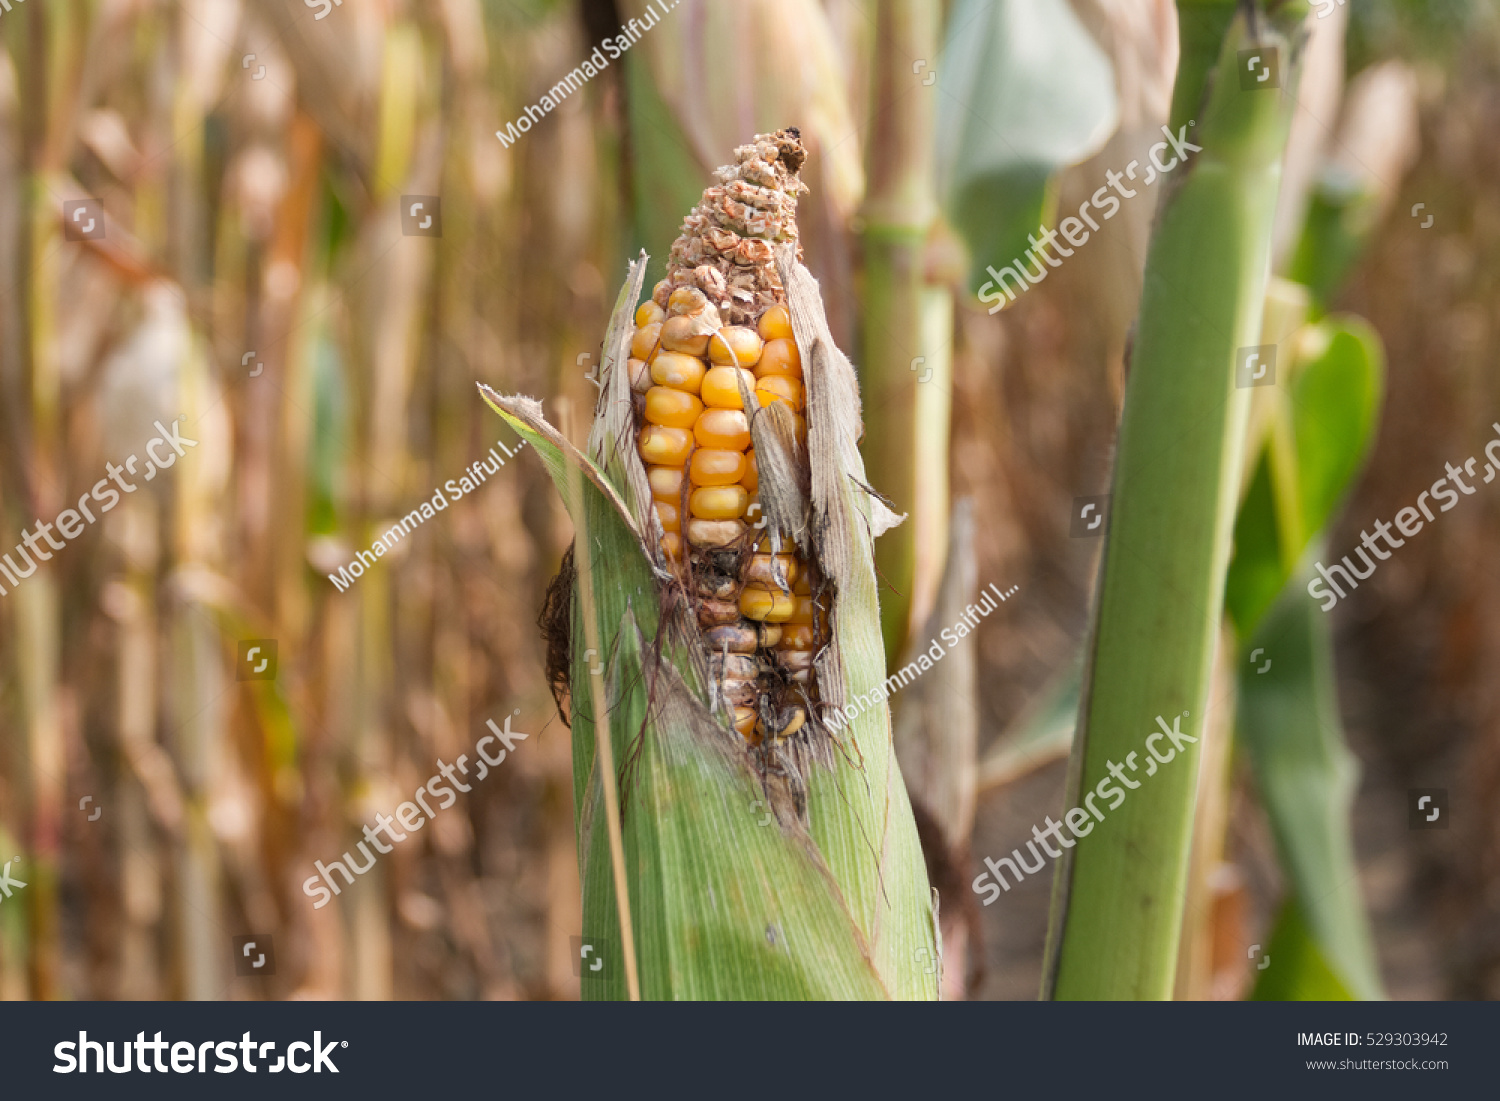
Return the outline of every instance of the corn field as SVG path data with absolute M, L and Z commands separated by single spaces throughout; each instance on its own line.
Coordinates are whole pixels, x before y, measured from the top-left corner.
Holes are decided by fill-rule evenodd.
M 1500 12 L 1490 0 L 742 0 L 0 0 L 0 996 L 7 1000 L 1136 999 L 1380 1000 L 1500 998 L 1500 574 L 1500 374 Z

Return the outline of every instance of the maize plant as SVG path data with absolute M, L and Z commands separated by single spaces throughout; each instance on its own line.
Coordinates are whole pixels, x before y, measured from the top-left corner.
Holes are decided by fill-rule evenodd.
M 572 699 L 575 809 L 584 892 L 584 938 L 602 963 L 582 984 L 584 997 L 935 997 L 940 979 L 935 907 L 892 745 L 872 541 L 899 520 L 867 486 L 857 444 L 863 428 L 854 370 L 832 342 L 816 283 L 799 262 L 795 214 L 805 153 L 797 129 L 785 129 L 742 145 L 686 219 L 669 256 L 666 276 L 639 305 L 648 258 L 633 262 L 607 335 L 587 457 L 542 418 L 537 402 L 481 389 L 488 401 L 541 454 L 575 521 L 576 537 L 542 613 L 554 686 Z

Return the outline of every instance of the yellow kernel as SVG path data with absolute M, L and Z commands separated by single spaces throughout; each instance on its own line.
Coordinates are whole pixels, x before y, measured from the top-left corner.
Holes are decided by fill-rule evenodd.
M 795 600 L 792 596 L 773 589 L 761 586 L 747 586 L 740 594 L 740 609 L 742 614 L 750 619 L 775 623 L 783 623 L 789 619 L 795 610 Z
M 638 445 L 641 456 L 648 465 L 684 467 L 693 448 L 693 435 L 687 429 L 649 424 L 642 429 Z
M 779 625 L 762 623 L 758 625 L 760 636 L 760 644 L 767 648 L 773 648 L 777 646 L 783 636 L 783 628 Z
M 702 380 L 702 399 L 705 404 L 713 407 L 740 410 L 744 408 L 740 390 L 740 380 L 744 381 L 747 389 L 754 391 L 757 384 L 754 374 L 747 369 L 727 366 L 715 366 L 709 370 Z
M 662 328 L 662 323 L 656 322 L 637 329 L 632 338 L 631 349 L 631 357 L 650 363 L 659 349 L 659 344 Z
M 678 507 L 674 504 L 657 499 L 653 503 L 665 532 L 676 533 L 681 532 L 681 516 Z
M 638 327 L 645 327 L 652 324 L 661 322 L 665 319 L 666 311 L 654 301 L 649 300 L 640 304 L 635 314 L 635 322 Z
M 746 452 L 746 467 L 744 476 L 740 479 L 749 493 L 754 494 L 758 491 L 758 470 L 754 449 Z
M 787 618 L 787 623 L 800 624 L 809 624 L 813 622 L 814 609 L 811 597 L 806 595 L 794 595 L 795 605 L 793 612 Z
M 743 707 L 735 707 L 733 723 L 736 731 L 748 740 L 755 740 L 753 736 L 757 719 L 756 712 L 753 708 Z
M 671 316 L 663 323 L 661 333 L 661 344 L 665 350 L 679 352 L 698 357 L 706 355 L 711 334 L 698 332 L 698 322 L 696 318 L 682 315 Z
M 719 547 L 726 546 L 738 539 L 747 529 L 741 521 L 732 519 L 726 520 L 710 520 L 690 517 L 687 524 L 687 534 L 689 543 L 696 546 Z
M 659 352 L 650 366 L 650 375 L 655 384 L 698 395 L 705 373 L 705 366 L 699 358 L 674 352 Z
M 652 424 L 685 429 L 694 426 L 703 410 L 702 402 L 692 394 L 663 386 L 654 386 L 647 393 L 644 414 L 646 421 Z
M 806 595 L 810 594 L 810 574 L 804 569 L 798 571 L 792 590 L 795 594 L 802 595 Z
M 795 413 L 803 408 L 804 389 L 802 383 L 793 377 L 781 375 L 771 375 L 757 381 L 755 388 L 757 400 L 762 408 L 768 406 L 773 402 L 779 400 L 789 405 Z
M 746 467 L 746 459 L 744 453 L 736 451 L 700 448 L 693 452 L 690 467 L 690 478 L 694 486 L 711 486 L 730 485 L 741 481 Z
M 795 343 L 789 337 L 767 340 L 755 369 L 758 378 L 764 378 L 771 375 L 783 375 L 799 379 L 802 374 L 802 366 L 799 352 Z
M 742 576 L 747 583 L 758 583 L 768 587 L 794 591 L 794 583 L 799 577 L 798 561 L 790 555 L 775 556 L 757 553 L 752 556 Z
M 778 305 L 769 309 L 761 316 L 757 328 L 758 333 L 761 338 L 768 341 L 776 339 L 793 337 L 793 333 L 788 309 L 784 306 Z
M 664 556 L 672 562 L 680 561 L 682 553 L 682 544 L 680 534 L 675 532 L 668 532 L 663 537 L 660 544 Z
M 709 520 L 727 520 L 738 519 L 744 512 L 749 496 L 740 485 L 725 485 L 695 489 L 691 495 L 689 509 L 693 517 Z
M 651 466 L 646 470 L 653 497 L 674 503 L 680 500 L 684 471 L 681 467 Z
M 753 367 L 760 357 L 763 343 L 759 335 L 752 329 L 740 326 L 725 326 L 711 337 L 709 348 L 710 361 L 716 365 L 726 365 L 747 368 Z
M 808 432 L 806 418 L 800 413 L 793 413 L 794 425 L 794 434 L 795 438 L 799 444 L 806 446 Z
M 748 419 L 743 411 L 718 408 L 705 409 L 694 424 L 694 435 L 700 447 L 744 452 L 752 442 Z
M 674 316 L 683 315 L 694 316 L 702 312 L 708 306 L 708 300 L 701 290 L 690 286 L 682 286 L 674 289 L 668 297 L 667 314 Z
M 652 386 L 651 368 L 643 359 L 629 358 L 627 364 L 631 387 L 636 393 L 643 394 Z
M 782 534 L 780 553 L 785 554 L 793 554 L 797 550 L 794 542 L 789 536 Z M 763 553 L 772 553 L 770 535 L 763 535 L 756 544 L 756 551 Z M 756 507 L 752 504 L 751 508 Z
M 779 648 L 783 650 L 807 651 L 815 648 L 815 631 L 811 623 L 803 623 L 789 622 L 782 627 Z

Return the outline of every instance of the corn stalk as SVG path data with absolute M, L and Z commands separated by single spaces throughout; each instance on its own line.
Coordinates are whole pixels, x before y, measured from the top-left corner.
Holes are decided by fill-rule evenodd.
M 1240 475 L 1249 398 L 1235 386 L 1237 351 L 1257 343 L 1268 276 L 1272 226 L 1295 79 L 1294 35 L 1307 6 L 1282 4 L 1274 18 L 1226 2 L 1179 0 L 1181 57 L 1170 126 L 1200 148 L 1164 199 L 1147 262 L 1137 337 L 1127 388 L 1092 646 L 1070 772 L 1068 807 L 1079 807 L 1091 793 L 1110 808 L 1059 858 L 1043 985 L 1044 997 L 1161 999 L 1171 996 L 1175 972 L 1210 672 L 1217 637 Z M 1276 48 L 1281 68 L 1280 89 L 1242 84 L 1240 50 Z M 1182 730 L 1171 761 L 1155 766 L 1144 743 L 1161 725 Z

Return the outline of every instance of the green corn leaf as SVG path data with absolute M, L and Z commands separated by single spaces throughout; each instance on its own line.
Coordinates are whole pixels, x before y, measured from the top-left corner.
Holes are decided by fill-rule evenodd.
M 945 48 L 935 68 L 940 95 L 937 153 L 944 208 L 949 221 L 966 240 L 973 260 L 969 288 L 975 291 L 988 279 L 985 264 L 1006 265 L 1031 247 L 1026 235 L 1035 234 L 1048 213 L 1050 183 L 1056 170 L 1093 154 L 1114 130 L 1118 113 L 1112 65 L 1064 0 L 958 0 L 950 16 Z
M 1240 663 L 1237 734 L 1249 757 L 1305 933 L 1346 989 L 1359 998 L 1381 998 L 1381 985 L 1359 887 L 1358 868 L 1354 858 L 1350 813 L 1357 780 L 1357 762 L 1347 747 L 1337 707 L 1330 630 L 1325 614 L 1304 590 L 1312 575 L 1311 557 L 1323 552 L 1321 540 L 1316 540 L 1307 560 L 1247 644 L 1258 661 Z
M 1287 901 L 1279 916 L 1264 955 L 1258 957 L 1256 982 L 1251 995 L 1252 1000 L 1309 1001 L 1347 1001 L 1355 999 L 1330 966 L 1313 938 L 1294 901 Z

